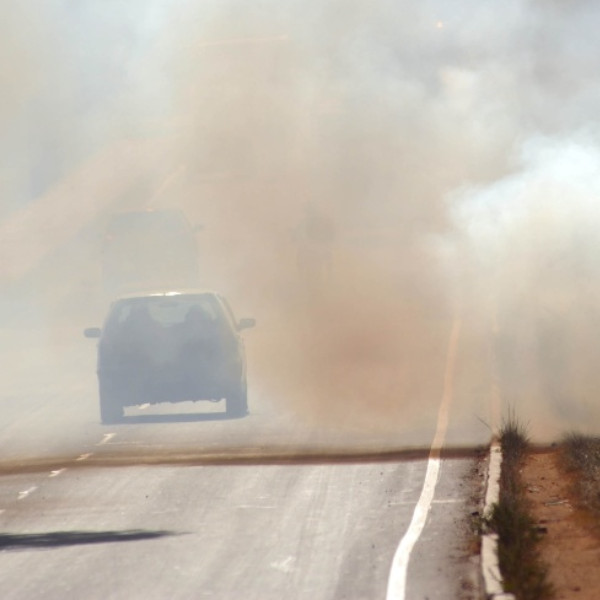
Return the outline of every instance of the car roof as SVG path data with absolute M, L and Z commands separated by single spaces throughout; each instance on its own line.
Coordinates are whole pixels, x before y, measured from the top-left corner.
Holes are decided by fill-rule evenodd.
M 116 302 L 137 299 L 163 297 L 193 296 L 198 295 L 213 295 L 221 298 L 221 294 L 211 289 L 194 288 L 190 289 L 184 288 L 186 289 L 161 290 L 147 291 L 127 293 L 116 298 L 113 302 Z

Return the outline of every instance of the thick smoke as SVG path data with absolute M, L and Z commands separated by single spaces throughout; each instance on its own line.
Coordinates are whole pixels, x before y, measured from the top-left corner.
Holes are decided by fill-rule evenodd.
M 598 49 L 594 28 L 598 10 L 592 2 L 435 2 L 235 2 L 71 2 L 55 0 L 30 20 L 31 10 L 3 8 L 0 73 L 8 91 L 0 102 L 0 123 L 5 129 L 0 154 L 10 159 L 2 173 L 4 229 L 17 264 L 2 281 L 22 278 L 52 304 L 47 312 L 73 315 L 85 294 L 99 294 L 98 241 L 105 215 L 119 208 L 177 206 L 204 229 L 199 244 L 204 284 L 225 291 L 239 313 L 254 313 L 261 326 L 247 337 L 254 385 L 260 395 L 318 422 L 381 426 L 400 420 L 417 423 L 437 407 L 442 391 L 446 346 L 453 318 L 462 319 L 467 364 L 457 384 L 457 406 L 468 419 L 488 419 L 491 380 L 499 380 L 505 405 L 514 405 L 541 438 L 561 427 L 577 427 L 593 413 L 596 244 Z M 335 224 L 326 277 L 303 271 L 301 230 L 307 211 L 315 209 Z M 56 281 L 67 282 L 76 292 L 54 293 Z M 35 220 L 40 210 L 55 211 L 54 219 Z
M 459 210 L 457 220 L 466 231 L 469 246 L 465 251 L 477 277 L 474 294 L 470 298 L 472 313 L 483 312 L 491 315 L 496 340 L 497 370 L 506 403 L 530 421 L 533 435 L 545 437 L 573 428 L 594 432 L 590 427 L 597 417 L 595 394 L 598 386 L 597 365 L 600 347 L 597 334 L 598 314 L 597 305 L 600 249 L 595 232 L 600 224 L 599 196 L 600 192 L 600 150 L 593 136 L 584 133 L 566 139 L 541 137 L 530 139 L 522 148 L 518 169 L 492 186 L 464 190 L 452 199 Z

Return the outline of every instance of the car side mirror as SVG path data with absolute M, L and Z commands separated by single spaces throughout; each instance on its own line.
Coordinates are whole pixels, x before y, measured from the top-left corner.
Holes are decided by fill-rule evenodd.
M 97 327 L 93 327 L 91 328 L 86 328 L 84 331 L 84 337 L 89 338 L 100 338 L 101 334 L 101 329 Z
M 238 321 L 237 327 L 238 331 L 254 327 L 256 324 L 256 320 L 253 318 L 243 318 Z

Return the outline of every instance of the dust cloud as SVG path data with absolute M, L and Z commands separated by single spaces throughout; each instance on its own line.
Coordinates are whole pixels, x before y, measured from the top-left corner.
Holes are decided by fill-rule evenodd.
M 260 327 L 247 335 L 251 384 L 260 396 L 315 423 L 375 431 L 431 421 L 442 397 L 449 335 L 455 318 L 463 323 L 453 411 L 466 430 L 511 405 L 539 439 L 595 420 L 597 291 L 598 85 L 597 10 L 592 2 L 406 2 L 376 1 L 256 3 L 179 0 L 99 4 L 53 0 L 32 20 L 24 8 L 3 9 L 1 75 L 9 92 L 0 102 L 0 124 L 5 128 L 0 153 L 9 160 L 1 173 L 4 244 L 21 268 L 3 266 L 11 307 L 23 299 L 48 327 L 78 325 L 105 310 L 99 261 L 103 224 L 113 210 L 176 207 L 202 228 L 198 242 L 203 285 L 224 291 L 240 316 L 255 315 Z M 305 234 L 311 215 L 332 226 L 324 239 Z M 501 388 L 500 408 L 493 406 L 493 387 Z

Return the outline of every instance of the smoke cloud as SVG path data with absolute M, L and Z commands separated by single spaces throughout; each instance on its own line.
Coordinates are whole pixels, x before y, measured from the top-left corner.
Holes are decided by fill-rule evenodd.
M 32 12 L 25 4 L 3 9 L 0 72 L 6 92 L 0 101 L 1 148 L 2 224 L 23 264 L 19 294 L 67 284 L 76 292 L 45 294 L 44 317 L 64 320 L 78 314 L 85 294 L 100 298 L 99 239 L 105 217 L 116 209 L 168 206 L 183 209 L 193 223 L 204 225 L 198 240 L 204 284 L 225 291 L 238 312 L 256 315 L 260 328 L 246 336 L 256 392 L 316 423 L 379 431 L 401 420 L 418 426 L 440 403 L 448 338 L 453 319 L 463 320 L 463 365 L 458 382 L 456 407 L 465 422 L 490 421 L 490 390 L 498 379 L 505 407 L 514 405 L 539 439 L 592 421 L 596 382 L 596 302 L 599 138 L 597 125 L 599 50 L 594 28 L 600 8 L 588 1 L 424 2 L 362 1 L 260 3 L 195 1 L 74 2 L 55 0 Z M 321 263 L 303 271 L 302 225 L 312 208 L 332 222 L 336 233 Z M 51 224 L 23 216 L 44 207 L 60 207 Z M 22 258 L 34 237 L 36 250 L 30 261 Z M 69 213 L 64 204 L 80 203 L 88 207 Z

